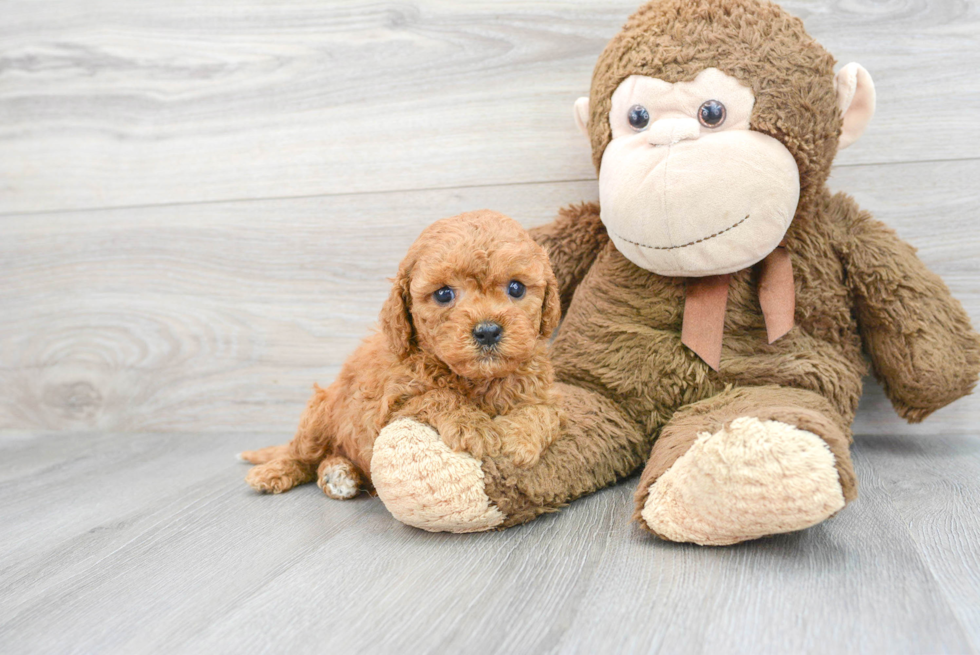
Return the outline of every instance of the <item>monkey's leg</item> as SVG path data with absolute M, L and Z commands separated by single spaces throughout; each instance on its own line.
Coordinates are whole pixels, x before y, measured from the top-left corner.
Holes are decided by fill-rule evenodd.
M 661 431 L 636 491 L 636 519 L 648 530 L 667 540 L 712 545 L 725 545 L 813 526 L 834 514 L 856 497 L 856 481 L 849 453 L 850 428 L 826 399 L 812 392 L 784 387 L 734 388 L 712 398 L 681 408 Z
M 559 383 L 558 387 L 566 420 L 561 436 L 544 451 L 536 465 L 527 469 L 517 465 L 509 455 L 478 460 L 465 453 L 451 451 L 431 427 L 410 419 L 400 419 L 384 428 L 375 443 L 371 468 L 372 481 L 387 509 L 401 522 L 431 531 L 468 532 L 507 527 L 528 521 L 546 512 L 555 511 L 572 500 L 611 484 L 635 471 L 645 461 L 651 442 L 616 404 L 598 393 Z

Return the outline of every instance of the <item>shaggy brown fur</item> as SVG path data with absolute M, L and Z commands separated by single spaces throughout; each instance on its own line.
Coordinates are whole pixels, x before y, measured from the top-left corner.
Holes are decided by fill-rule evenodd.
M 380 430 L 394 418 L 409 416 L 434 426 L 448 446 L 480 457 L 502 455 L 517 466 L 532 466 L 560 431 L 560 416 L 546 344 L 560 317 L 560 304 L 556 281 L 545 253 L 516 221 L 495 212 L 480 211 L 438 221 L 425 230 L 402 261 L 391 293 L 380 314 L 380 331 L 366 339 L 345 363 L 336 381 L 326 389 L 316 387 L 293 440 L 288 444 L 242 453 L 241 458 L 256 465 L 245 480 L 256 490 L 279 493 L 316 478 L 327 495 L 341 497 L 332 492 L 325 475 L 338 471 L 352 488 L 370 487 L 370 464 L 373 444 Z M 490 347 L 479 346 L 473 335 L 476 324 L 492 320 L 504 328 L 499 343 Z M 446 285 L 455 290 L 456 297 L 448 306 L 437 303 L 432 294 Z M 527 287 L 523 297 L 513 299 L 506 290 L 513 279 Z
M 630 74 L 650 75 L 671 82 L 689 80 L 711 65 L 751 86 L 756 97 L 750 128 L 778 139 L 794 154 L 801 176 L 801 202 L 784 242 L 793 262 L 796 292 L 796 329 L 768 345 L 754 269 L 732 274 L 720 371 L 713 371 L 681 342 L 685 279 L 662 277 L 637 267 L 620 254 L 607 237 L 594 202 L 563 209 L 555 222 L 531 231 L 549 254 L 558 279 L 565 318 L 551 354 L 569 425 L 533 469 L 519 469 L 503 457 L 483 461 L 487 496 L 507 517 L 503 527 L 527 521 L 634 472 L 650 457 L 635 499 L 641 509 L 651 483 L 690 447 L 697 432 L 717 430 L 739 415 L 780 420 L 823 437 L 834 454 L 846 500 L 855 498 L 856 485 L 847 445 L 868 359 L 897 412 L 912 423 L 971 391 L 980 369 L 980 341 L 962 307 L 894 232 L 859 209 L 850 196 L 830 193 L 825 186 L 842 125 L 833 84 L 833 58 L 806 34 L 800 20 L 761 0 L 663 0 L 641 7 L 601 55 L 592 81 L 590 131 L 596 168 L 610 139 L 608 115 L 612 91 Z

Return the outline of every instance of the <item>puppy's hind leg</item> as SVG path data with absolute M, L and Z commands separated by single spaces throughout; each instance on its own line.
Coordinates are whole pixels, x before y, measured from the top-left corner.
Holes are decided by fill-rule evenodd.
M 283 444 L 252 451 L 244 451 L 238 454 L 237 458 L 241 461 L 253 464 L 263 464 L 279 458 L 284 457 L 288 454 L 288 444 Z
M 319 465 L 317 475 L 317 484 L 326 495 L 332 498 L 340 500 L 350 499 L 356 496 L 365 485 L 362 476 L 353 463 L 345 457 L 335 455 L 326 457 Z
M 329 390 L 315 386 L 314 393 L 302 415 L 298 429 L 293 439 L 287 444 L 244 453 L 239 457 L 257 464 L 246 476 L 246 481 L 254 490 L 278 494 L 287 491 L 295 486 L 314 481 L 317 465 L 332 448 L 332 441 L 327 427 L 331 405 L 331 395 L 335 384 Z
M 289 490 L 295 486 L 312 481 L 314 477 L 313 466 L 295 458 L 286 456 L 256 466 L 250 470 L 245 479 L 250 486 L 257 491 L 278 494 Z

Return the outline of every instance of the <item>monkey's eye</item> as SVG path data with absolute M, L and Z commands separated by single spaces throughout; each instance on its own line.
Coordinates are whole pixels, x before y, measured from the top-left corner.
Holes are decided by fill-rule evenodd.
M 451 288 L 447 286 L 444 286 L 433 293 L 433 298 L 435 302 L 441 305 L 449 305 L 455 298 L 455 291 Z
M 512 280 L 508 285 L 507 292 L 509 296 L 515 299 L 520 299 L 526 294 L 526 288 L 524 284 L 516 280 Z
M 648 110 L 641 105 L 633 105 L 628 112 L 628 121 L 634 130 L 641 131 L 647 127 L 650 119 Z
M 716 100 L 708 100 L 701 105 L 698 111 L 698 117 L 701 124 L 707 127 L 712 128 L 718 127 L 725 121 L 726 115 L 726 110 L 724 105 L 720 102 Z

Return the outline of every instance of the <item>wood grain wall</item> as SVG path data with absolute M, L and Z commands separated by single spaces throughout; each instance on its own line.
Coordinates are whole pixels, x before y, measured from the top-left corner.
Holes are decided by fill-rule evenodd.
M 4 3 L 0 25 L 0 430 L 147 431 L 292 431 L 312 381 L 328 382 L 373 321 L 399 259 L 421 228 L 437 218 L 480 207 L 497 208 L 531 226 L 550 220 L 559 206 L 598 196 L 587 145 L 573 125 L 571 103 L 586 92 L 595 58 L 637 3 L 631 2 L 216 2 L 129 3 L 36 0 Z M 831 186 L 848 192 L 920 249 L 921 258 L 941 274 L 980 325 L 980 238 L 973 231 L 980 208 L 980 46 L 980 7 L 975 1 L 835 1 L 783 2 L 840 61 L 860 61 L 876 79 L 879 112 L 863 139 L 839 156 Z M 933 434 L 977 431 L 980 400 L 961 400 L 921 426 L 905 426 L 872 385 L 858 417 L 858 432 Z

